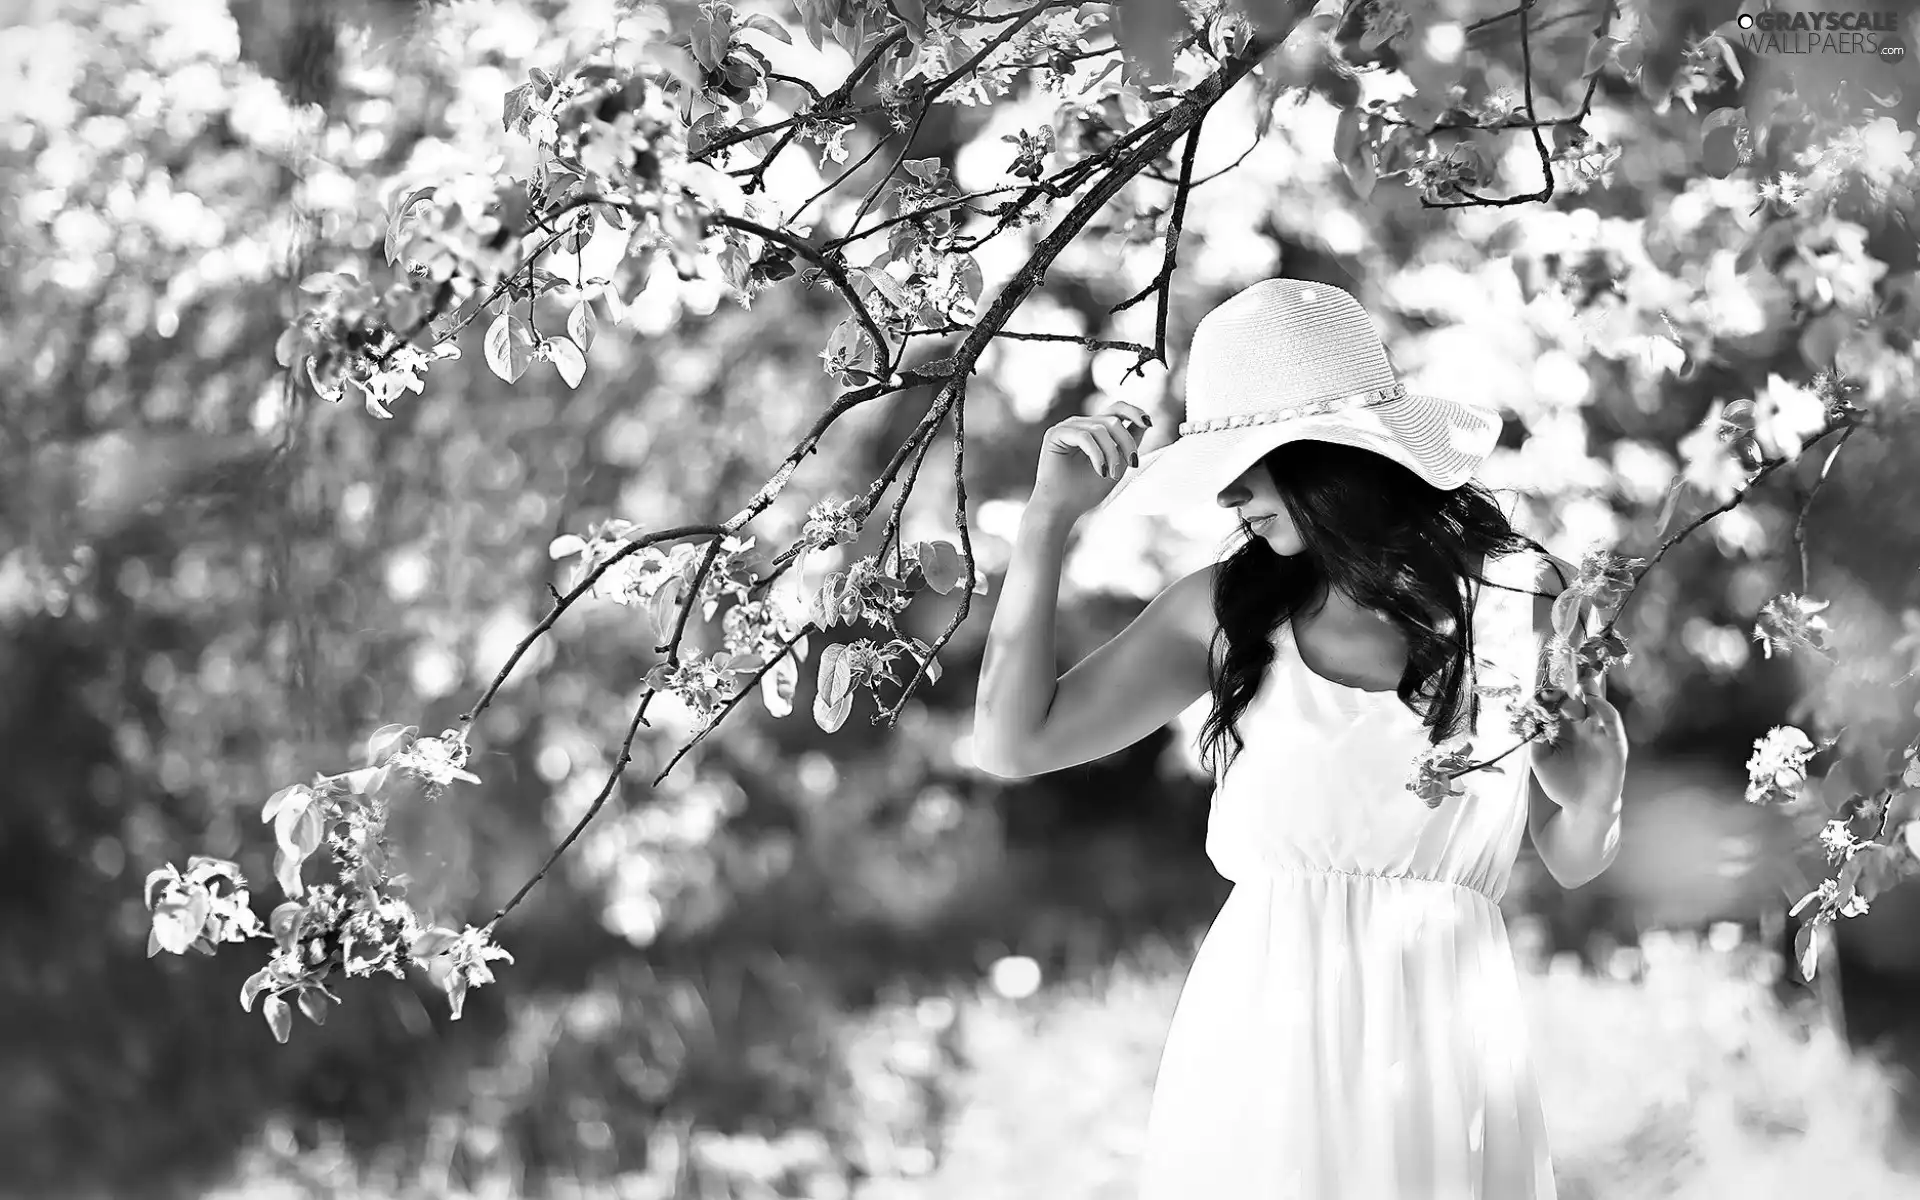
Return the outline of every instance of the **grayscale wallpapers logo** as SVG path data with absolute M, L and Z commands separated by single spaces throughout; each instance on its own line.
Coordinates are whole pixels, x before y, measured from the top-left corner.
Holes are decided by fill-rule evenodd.
M 1742 13 L 1737 19 L 1739 41 L 1754 54 L 1829 54 L 1866 55 L 1890 63 L 1904 62 L 1907 53 L 1897 10 L 1858 11 L 1770 9 L 1756 13 Z

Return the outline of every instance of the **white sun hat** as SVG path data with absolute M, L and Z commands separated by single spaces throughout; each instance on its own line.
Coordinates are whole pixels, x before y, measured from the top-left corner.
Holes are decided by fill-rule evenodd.
M 1337 286 L 1276 277 L 1249 286 L 1207 313 L 1193 335 L 1185 382 L 1185 417 L 1175 441 L 1144 454 L 1096 510 L 1162 514 L 1197 505 L 1217 507 L 1217 493 L 1273 448 L 1299 440 L 1335 442 L 1375 452 L 1405 466 L 1436 487 L 1451 490 L 1466 482 L 1494 447 L 1502 427 L 1502 416 L 1485 406 L 1411 393 L 1397 380 L 1370 316 L 1353 297 Z

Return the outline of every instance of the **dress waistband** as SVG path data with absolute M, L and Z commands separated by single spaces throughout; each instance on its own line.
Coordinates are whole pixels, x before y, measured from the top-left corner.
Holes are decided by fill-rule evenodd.
M 1279 865 L 1263 862 L 1244 874 L 1260 877 L 1306 880 L 1318 879 L 1330 882 L 1354 882 L 1433 885 L 1459 889 L 1483 898 L 1497 905 L 1500 897 L 1489 884 L 1478 881 L 1467 881 L 1427 876 L 1389 874 L 1328 867 L 1310 867 L 1294 865 Z M 1228 877 L 1239 883 L 1242 872 Z

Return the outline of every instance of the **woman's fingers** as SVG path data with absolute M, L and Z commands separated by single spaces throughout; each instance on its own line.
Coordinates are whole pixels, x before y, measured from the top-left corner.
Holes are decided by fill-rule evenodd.
M 1109 450 L 1096 428 L 1085 424 L 1073 424 L 1061 430 L 1063 439 L 1078 447 L 1087 457 L 1096 472 L 1104 477 L 1108 475 Z
M 1112 433 L 1122 458 L 1129 463 L 1137 465 L 1138 436 L 1129 426 L 1125 417 L 1118 413 L 1107 413 L 1095 418 Z
M 1086 418 L 1085 428 L 1101 447 L 1104 463 L 1101 473 L 1110 478 L 1118 478 L 1126 469 L 1131 451 L 1120 440 L 1123 434 L 1117 433 L 1110 423 L 1096 418 Z
M 1123 401 L 1110 401 L 1105 415 L 1115 415 L 1141 429 L 1150 427 L 1152 423 L 1150 416 L 1142 409 L 1136 405 Z

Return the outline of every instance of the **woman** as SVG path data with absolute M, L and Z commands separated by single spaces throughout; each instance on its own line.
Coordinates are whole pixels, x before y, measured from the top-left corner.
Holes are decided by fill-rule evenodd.
M 1216 778 L 1206 849 L 1234 887 L 1202 944 L 1174 1014 L 1155 1086 L 1139 1195 L 1149 1200 L 1550 1200 L 1555 1193 L 1512 957 L 1499 906 L 1524 827 L 1560 883 L 1578 887 L 1614 858 L 1626 751 L 1618 715 L 1590 678 L 1573 698 L 1545 690 L 1566 718 L 1558 741 L 1509 754 L 1496 770 L 1467 771 L 1431 806 L 1405 786 L 1422 751 L 1470 735 L 1479 761 L 1519 742 L 1509 723 L 1544 681 L 1539 666 L 1565 568 L 1517 532 L 1471 474 L 1496 442 L 1499 417 L 1476 406 L 1407 393 L 1397 382 L 1365 310 L 1337 287 L 1278 278 L 1253 285 L 1206 316 L 1192 339 L 1182 437 L 1140 460 L 1136 436 L 1151 418 L 1128 403 L 1050 428 L 988 638 L 976 706 L 975 757 L 984 769 L 1010 778 L 1057 770 L 1119 751 L 1210 695 L 1201 749 Z M 1053 632 L 1062 552 L 1075 520 L 1100 502 L 1138 512 L 1208 501 L 1235 510 L 1245 539 L 1225 559 L 1174 582 L 1119 634 L 1056 680 Z

